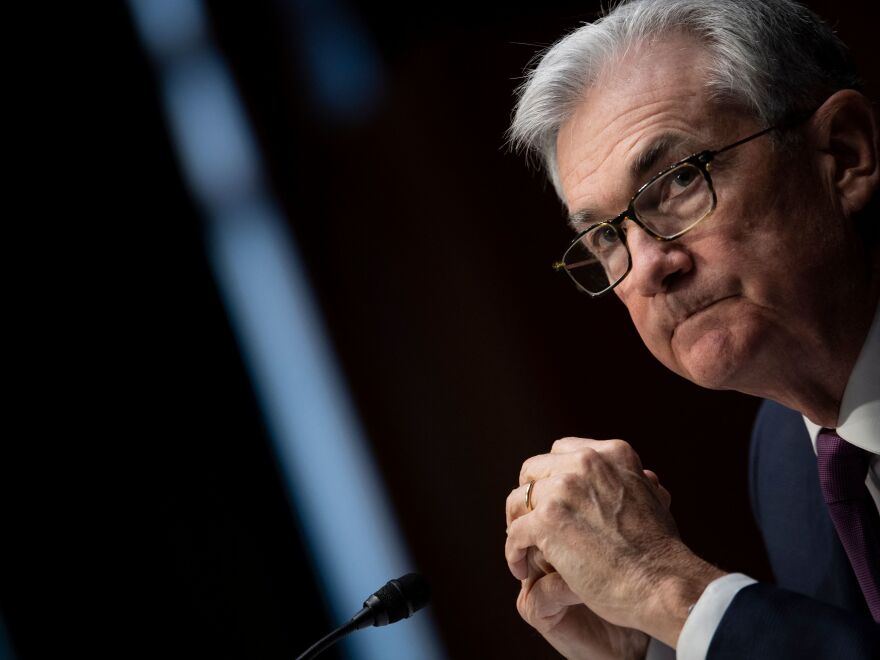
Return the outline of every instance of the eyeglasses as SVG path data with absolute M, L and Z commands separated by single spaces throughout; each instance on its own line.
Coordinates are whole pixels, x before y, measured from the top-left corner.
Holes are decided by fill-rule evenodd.
M 783 128 L 783 124 L 777 124 L 717 150 L 705 150 L 687 157 L 671 165 L 654 176 L 637 190 L 631 199 L 627 208 L 614 218 L 592 225 L 578 235 L 566 250 L 561 260 L 553 265 L 556 271 L 564 270 L 579 289 L 592 297 L 598 297 L 609 292 L 628 275 L 632 267 L 632 257 L 626 241 L 626 230 L 622 224 L 628 218 L 656 240 L 666 242 L 679 238 L 712 214 L 717 205 L 717 197 L 710 174 L 713 160 L 720 154 L 733 149 L 777 129 Z

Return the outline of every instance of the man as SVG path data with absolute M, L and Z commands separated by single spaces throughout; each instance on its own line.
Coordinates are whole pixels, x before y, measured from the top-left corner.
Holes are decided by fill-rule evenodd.
M 616 294 L 627 308 L 644 343 L 663 364 L 696 384 L 715 389 L 732 389 L 766 398 L 753 439 L 751 486 L 753 503 L 778 584 L 761 584 L 741 574 L 728 575 L 696 556 L 681 542 L 669 510 L 669 495 L 625 441 L 565 438 L 523 464 L 518 487 L 508 496 L 506 557 L 513 575 L 522 581 L 518 610 L 563 655 L 574 658 L 644 657 L 652 638 L 676 649 L 680 658 L 880 658 L 880 536 L 878 532 L 880 428 L 880 252 L 872 204 L 880 184 L 877 123 L 840 42 L 814 14 L 790 0 L 636 0 L 618 5 L 609 15 L 568 35 L 545 54 L 523 86 L 511 132 L 514 143 L 540 155 L 578 235 L 559 265 L 589 295 Z

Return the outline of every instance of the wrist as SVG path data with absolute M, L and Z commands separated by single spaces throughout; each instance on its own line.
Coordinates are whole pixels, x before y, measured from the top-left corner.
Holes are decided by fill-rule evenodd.
M 676 649 L 681 631 L 693 607 L 700 598 L 707 586 L 716 579 L 723 576 L 725 572 L 710 564 L 694 554 L 683 544 L 679 543 L 679 547 L 674 548 L 658 576 L 655 583 L 656 587 L 646 602 L 645 620 L 646 626 L 640 628 L 653 637 Z

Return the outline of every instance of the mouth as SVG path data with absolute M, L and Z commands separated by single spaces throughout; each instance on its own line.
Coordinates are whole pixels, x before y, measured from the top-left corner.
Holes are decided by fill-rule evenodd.
M 686 311 L 683 315 L 679 316 L 673 320 L 673 324 L 672 335 L 674 336 L 679 327 L 691 319 L 700 315 L 720 303 L 738 297 L 734 294 L 718 298 L 717 298 Z
M 734 298 L 734 295 L 729 295 L 711 301 L 703 305 L 699 306 L 687 313 L 680 323 L 688 320 L 693 317 L 698 315 L 716 305 L 724 301 Z

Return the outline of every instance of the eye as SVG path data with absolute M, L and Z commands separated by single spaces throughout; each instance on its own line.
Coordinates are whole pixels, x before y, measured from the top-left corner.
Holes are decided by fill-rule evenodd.
M 587 234 L 587 246 L 590 251 L 596 254 L 604 254 L 615 248 L 620 243 L 620 237 L 618 232 L 612 225 L 604 225 Z
M 685 188 L 693 183 L 697 175 L 695 169 L 688 167 L 684 167 L 673 173 L 673 184 L 681 188 Z

